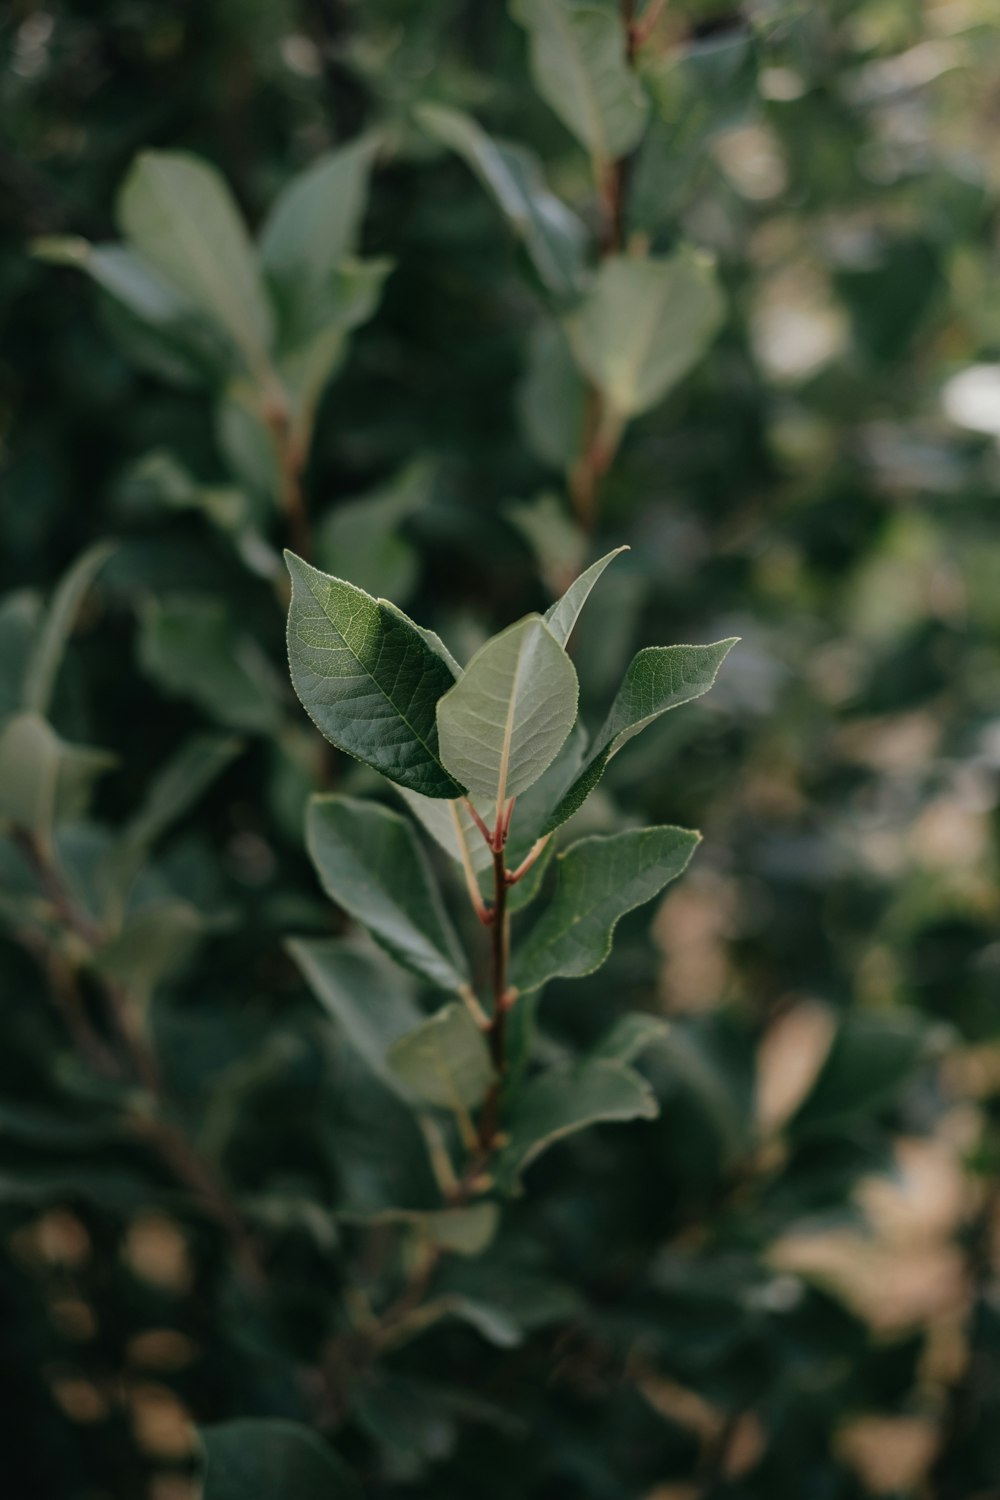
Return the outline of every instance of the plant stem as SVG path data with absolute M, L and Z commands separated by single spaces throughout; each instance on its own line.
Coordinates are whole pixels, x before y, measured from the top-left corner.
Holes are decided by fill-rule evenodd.
M 279 502 L 287 521 L 290 541 L 294 550 L 308 561 L 312 553 L 312 540 L 311 527 L 302 489 L 302 473 L 305 463 L 305 453 L 295 433 L 287 402 L 279 388 L 265 397 L 263 411 L 274 442 L 278 466 L 280 487 Z
M 99 975 L 109 1017 L 127 1065 L 124 1069 L 102 1038 L 90 1026 L 80 1000 L 75 967 L 69 958 L 53 949 L 53 959 L 47 966 L 59 1009 L 70 1024 L 69 1006 L 74 1018 L 69 1030 L 85 1059 L 106 1076 L 128 1074 L 153 1099 L 156 1114 L 135 1110 L 131 1121 L 138 1134 L 150 1141 L 175 1178 L 186 1186 L 205 1211 L 227 1234 L 235 1257 L 249 1284 L 261 1288 L 267 1278 L 256 1252 L 251 1233 L 223 1183 L 177 1122 L 167 1117 L 167 1102 L 155 1056 L 142 1032 L 136 1008 L 124 988 L 107 975 Z M 21 849 L 60 922 L 91 961 L 105 936 L 89 914 L 76 903 L 46 842 L 31 830 L 14 827 L 12 840 Z M 40 955 L 44 946 L 38 941 L 32 945 Z

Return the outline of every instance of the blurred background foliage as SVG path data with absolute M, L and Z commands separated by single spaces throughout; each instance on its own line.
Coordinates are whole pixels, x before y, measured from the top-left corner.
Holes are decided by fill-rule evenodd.
M 620 234 L 667 254 L 683 241 L 714 259 L 725 310 L 718 338 L 670 394 L 628 426 L 589 513 L 567 501 L 565 439 L 579 397 L 550 347 L 558 292 L 425 108 L 454 108 L 538 154 L 549 186 L 597 241 L 609 232 L 584 152 L 533 84 L 526 33 L 502 8 L 458 0 L 175 0 L 11 0 L 2 16 L 0 711 L 8 758 L 1 792 L 0 1298 L 4 1305 L 3 1418 L 11 1495 L 180 1499 L 198 1494 L 193 1426 L 256 1420 L 229 1441 L 280 1447 L 283 1418 L 328 1436 L 367 1494 L 605 1500 L 849 1500 L 868 1495 L 969 1500 L 1000 1495 L 1000 911 L 997 792 L 1000 763 L 1000 268 L 997 247 L 999 34 L 990 0 L 753 0 L 742 8 L 680 0 L 638 9 L 649 125 L 625 175 Z M 361 1227 L 341 1214 L 423 1206 L 428 1170 L 422 1142 L 370 1078 L 287 954 L 286 939 L 339 931 L 303 853 L 301 807 L 315 785 L 370 791 L 368 774 L 325 752 L 287 688 L 278 548 L 296 536 L 272 501 L 283 480 L 240 393 L 199 384 L 80 272 L 85 246 L 117 235 L 116 197 L 138 151 L 192 151 L 221 171 L 254 230 L 293 175 L 354 137 L 370 141 L 370 180 L 329 317 L 339 323 L 302 479 L 315 562 L 394 599 L 466 657 L 487 632 L 548 601 L 583 564 L 615 544 L 632 545 L 591 601 L 574 649 L 596 715 L 638 644 L 742 636 L 742 643 L 706 704 L 664 720 L 612 764 L 600 796 L 633 817 L 702 827 L 704 847 L 654 915 L 635 914 L 601 975 L 547 992 L 541 1020 L 554 1055 L 586 1048 L 622 1008 L 657 1010 L 673 1025 L 640 1062 L 661 1100 L 659 1121 L 590 1132 L 534 1167 L 492 1247 L 446 1264 L 444 1289 L 476 1308 L 370 1363 L 350 1340 L 360 1304 L 385 1304 L 415 1248 L 397 1222 Z M 352 1492 L 318 1445 L 301 1458 L 297 1494 Z

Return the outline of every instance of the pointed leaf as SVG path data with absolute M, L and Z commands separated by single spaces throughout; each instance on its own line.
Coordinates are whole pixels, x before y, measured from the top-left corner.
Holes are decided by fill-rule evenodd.
M 23 707 L 44 716 L 48 711 L 57 674 L 80 607 L 98 571 L 114 550 L 114 543 L 100 542 L 86 550 L 76 561 L 61 581 L 54 592 L 42 626 L 34 642 L 27 661 L 22 687 Z
M 224 329 L 207 321 L 199 307 L 164 280 L 138 252 L 117 243 L 92 245 L 79 237 L 58 237 L 36 241 L 31 248 L 36 257 L 52 264 L 78 267 L 108 295 L 112 326 L 128 357 L 166 380 L 182 385 L 198 385 L 208 379 L 223 380 L 239 363 L 238 347 Z
M 664 1038 L 670 1030 L 669 1023 L 662 1017 L 642 1012 L 632 1012 L 620 1017 L 590 1053 L 590 1057 L 607 1059 L 630 1063 L 649 1047 Z
M 499 1218 L 498 1204 L 484 1202 L 461 1207 L 427 1211 L 390 1208 L 369 1214 L 342 1213 L 337 1216 L 343 1222 L 373 1225 L 396 1224 L 412 1227 L 442 1249 L 464 1256 L 478 1256 L 487 1248 L 495 1236 Z
M 190 154 L 149 151 L 138 156 L 124 183 L 116 206 L 123 235 L 151 266 L 185 297 L 227 330 L 253 370 L 259 372 L 271 341 L 271 312 L 244 222 L 225 182 L 212 167 Z
M 683 871 L 701 837 L 696 832 L 663 826 L 583 839 L 569 848 L 558 860 L 559 881 L 551 903 L 525 940 L 518 945 L 512 971 L 512 982 L 522 991 L 534 990 L 557 976 L 580 977 L 597 970 L 610 954 L 614 930 L 620 917 L 652 898 Z
M 399 1085 L 387 1062 L 388 1051 L 394 1042 L 418 1025 L 422 1016 L 400 975 L 386 961 L 376 962 L 377 950 L 366 954 L 346 939 L 290 939 L 285 946 L 329 1016 L 368 1067 L 397 1093 Z
M 560 645 L 565 647 L 587 598 L 604 571 L 613 560 L 623 552 L 630 550 L 627 546 L 622 546 L 608 553 L 584 571 L 570 586 L 560 599 L 548 609 L 544 617 L 545 622 Z
M 482 1102 L 495 1077 L 487 1043 L 464 1005 L 453 1002 L 393 1045 L 389 1059 L 391 1068 L 411 1092 L 431 1104 L 461 1112 L 474 1109 Z
M 116 763 L 116 757 L 107 751 L 64 742 L 45 719 L 30 710 L 8 718 L 0 730 L 0 819 L 41 834 L 48 834 L 58 822 L 74 818 L 87 809 L 94 781 Z
M 520 621 L 486 643 L 475 655 L 460 679 L 440 701 L 437 712 L 442 760 L 449 771 L 465 785 L 472 796 L 496 804 L 498 813 L 508 799 L 524 792 L 545 770 L 557 754 L 575 722 L 578 697 L 577 675 L 569 658 L 538 615 Z
M 570 1068 L 552 1068 L 532 1079 L 518 1094 L 508 1126 L 509 1142 L 502 1153 L 497 1170 L 498 1185 L 505 1191 L 513 1189 L 525 1168 L 550 1146 L 569 1135 L 596 1123 L 656 1118 L 659 1108 L 651 1088 L 643 1077 L 620 1061 L 595 1059 Z
M 629 153 L 643 132 L 649 107 L 646 95 L 627 62 L 625 29 L 616 10 L 574 0 L 513 0 L 510 13 L 530 34 L 532 77 L 537 91 L 591 155 L 598 175 L 614 160 Z
M 602 262 L 587 297 L 567 324 L 571 346 L 581 367 L 602 392 L 609 406 L 621 421 L 654 407 L 706 351 L 720 324 L 723 307 L 712 269 L 703 259 L 686 249 L 668 258 L 609 257 Z
M 349 583 L 320 572 L 291 553 L 285 553 L 293 584 L 288 619 L 288 651 L 293 685 L 305 709 L 321 732 L 338 748 L 356 757 L 398 784 L 432 797 L 457 797 L 465 788 L 446 771 L 439 755 L 435 708 L 439 699 L 454 683 L 451 669 L 402 612 Z
M 648 647 L 638 652 L 631 662 L 605 723 L 594 737 L 583 769 L 561 797 L 547 818 L 541 831 L 550 832 L 567 820 L 583 803 L 599 781 L 608 762 L 631 738 L 664 713 L 701 696 L 711 688 L 722 663 L 738 639 L 733 637 L 705 646 Z
M 521 145 L 493 140 L 472 117 L 460 111 L 426 103 L 415 110 L 419 124 L 427 131 L 461 156 L 486 186 L 517 236 L 522 240 L 541 281 L 558 297 L 568 298 L 578 293 L 582 279 L 587 233 L 582 223 L 561 200 L 547 189 L 538 159 Z
M 377 142 L 370 136 L 322 155 L 287 183 L 272 207 L 259 236 L 260 258 L 277 297 L 286 343 L 317 323 L 311 310 L 340 262 L 355 251 Z
M 334 795 L 312 797 L 305 822 L 308 850 L 326 893 L 362 925 L 402 965 L 438 987 L 459 993 L 469 981 L 467 962 L 443 906 L 432 871 L 407 819 L 377 804 Z
M 361 1500 L 362 1490 L 345 1464 L 309 1427 L 286 1419 L 257 1417 L 236 1420 L 199 1429 L 206 1462 L 201 1500 L 313 1500 Z

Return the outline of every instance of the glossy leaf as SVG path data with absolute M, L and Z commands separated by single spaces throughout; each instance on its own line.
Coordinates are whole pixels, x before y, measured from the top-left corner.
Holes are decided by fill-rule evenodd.
M 439 698 L 454 684 L 451 669 L 403 613 L 345 581 L 326 575 L 291 553 L 285 553 L 293 584 L 288 619 L 288 651 L 293 684 L 302 704 L 317 727 L 335 746 L 369 765 L 398 784 L 432 797 L 456 797 L 465 788 L 446 770 L 439 755 L 435 710 Z
M 508 1125 L 509 1139 L 498 1164 L 498 1180 L 503 1190 L 514 1189 L 521 1173 L 542 1153 L 561 1139 L 597 1123 L 656 1118 L 658 1103 L 647 1081 L 623 1062 L 601 1058 L 571 1068 L 553 1067 L 532 1079 L 518 1094 Z
M 226 183 L 212 167 L 187 153 L 149 151 L 138 156 L 124 183 L 117 205 L 118 219 L 127 241 L 170 285 L 228 332 L 253 370 L 259 374 L 272 338 L 272 313 L 244 224 Z
M 457 1002 L 445 1007 L 395 1043 L 390 1052 L 390 1067 L 411 1093 L 430 1104 L 460 1112 L 472 1110 L 482 1102 L 495 1077 L 486 1040 L 464 1005 Z
M 701 836 L 694 832 L 667 826 L 589 837 L 571 846 L 558 860 L 559 880 L 551 902 L 525 940 L 518 944 L 512 970 L 512 981 L 520 990 L 534 990 L 555 977 L 581 977 L 599 968 L 610 954 L 614 929 L 621 916 L 654 897 L 685 868 Z
M 529 31 L 531 72 L 537 91 L 590 154 L 599 173 L 634 147 L 644 129 L 649 107 L 644 91 L 627 63 L 625 29 L 616 10 L 573 0 L 513 0 L 510 13 Z
M 471 660 L 461 678 L 439 702 L 437 714 L 442 760 L 449 771 L 476 797 L 495 805 L 499 813 L 506 801 L 526 790 L 549 767 L 568 735 L 576 717 L 578 693 L 576 674 L 570 659 L 538 615 L 526 617 L 486 643 Z
M 582 369 L 603 394 L 614 415 L 623 422 L 655 406 L 705 353 L 721 322 L 722 303 L 711 266 L 688 249 L 667 258 L 609 257 L 602 262 L 588 295 L 567 324 L 571 346 Z
M 569 818 L 582 804 L 599 781 L 608 762 L 631 738 L 664 713 L 699 697 L 712 687 L 720 666 L 738 638 L 732 637 L 707 646 L 648 647 L 637 653 L 630 664 L 604 725 L 593 739 L 583 768 L 555 805 L 545 822 L 542 832 L 552 831 Z
M 407 819 L 377 804 L 335 795 L 314 796 L 307 811 L 305 840 L 325 892 L 364 927 L 401 964 L 437 987 L 457 992 L 469 983 L 468 965 L 442 903 L 432 870 Z
M 558 297 L 569 298 L 578 292 L 582 281 L 587 233 L 581 221 L 547 188 L 539 162 L 531 152 L 521 145 L 494 140 L 468 114 L 442 106 L 426 104 L 416 109 L 417 120 L 425 130 L 461 156 L 488 189 L 513 230 L 522 241 L 542 283 Z

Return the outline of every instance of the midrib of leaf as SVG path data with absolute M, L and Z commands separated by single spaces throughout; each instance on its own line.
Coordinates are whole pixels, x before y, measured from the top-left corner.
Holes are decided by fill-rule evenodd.
M 572 28 L 556 0 L 552 7 L 552 12 L 556 19 L 556 28 L 562 31 L 565 40 L 566 56 L 571 68 L 577 77 L 585 113 L 591 116 L 595 143 L 590 147 L 595 166 L 595 175 L 599 175 L 609 156 L 599 104 L 589 84 L 588 73 L 581 60 Z
M 205 242 L 197 232 L 192 233 L 193 227 L 185 214 L 174 216 L 170 199 L 161 197 L 159 178 L 160 164 L 150 158 L 148 165 L 150 186 L 168 220 L 174 225 L 192 260 L 207 267 L 214 294 L 227 309 L 234 330 L 246 324 L 239 295 L 233 295 L 234 285 L 224 274 L 218 275 L 220 268 L 215 257 L 204 254 Z M 248 341 L 247 352 L 252 355 L 252 362 L 258 366 L 258 373 L 266 369 L 267 359 L 265 348 L 253 336 Z
M 506 799 L 506 785 L 508 776 L 515 710 L 521 685 L 521 676 L 527 648 L 523 644 L 518 653 L 507 710 L 498 776 L 496 815 L 499 824 Z
M 631 383 L 631 395 L 634 402 L 638 388 L 638 376 L 658 335 L 660 322 L 670 287 L 665 281 L 661 281 L 661 286 L 655 299 L 656 317 L 650 316 L 640 326 L 640 335 L 636 342 L 634 358 L 625 360 L 626 371 Z
M 311 593 L 342 642 L 356 662 L 381 695 L 435 762 L 439 763 L 438 754 L 417 730 L 403 711 L 388 693 L 354 649 L 328 612 L 326 605 L 316 592 L 310 579 L 308 582 Z M 328 599 L 333 589 L 327 590 Z M 375 608 L 379 607 L 376 601 Z

